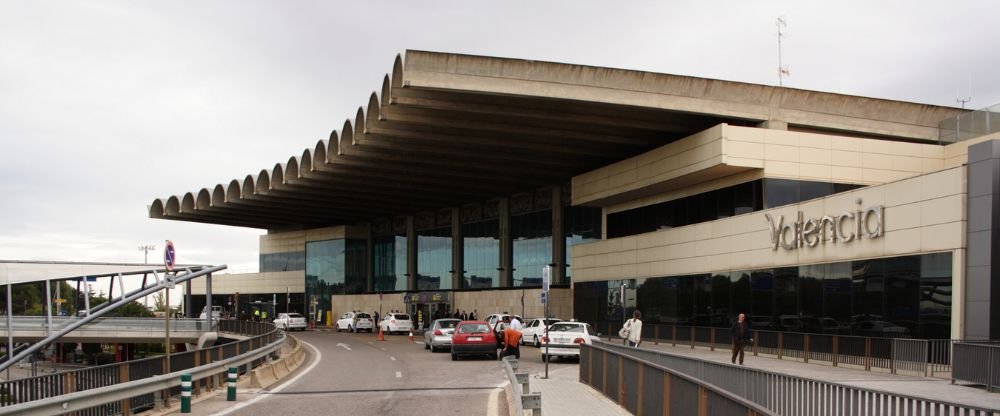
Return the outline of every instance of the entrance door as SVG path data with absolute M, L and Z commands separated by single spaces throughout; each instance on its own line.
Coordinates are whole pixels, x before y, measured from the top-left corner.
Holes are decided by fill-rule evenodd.
M 447 313 L 451 313 L 450 304 L 446 303 L 422 303 L 418 304 L 412 304 L 410 313 L 411 313 L 415 323 L 415 328 L 420 332 L 429 327 L 433 320 L 441 318 L 450 317 L 445 315 Z

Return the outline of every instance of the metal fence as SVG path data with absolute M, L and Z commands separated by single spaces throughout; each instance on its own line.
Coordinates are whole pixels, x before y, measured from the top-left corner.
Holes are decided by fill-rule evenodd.
M 235 321 L 220 321 L 220 330 L 253 337 L 244 341 L 234 342 L 197 350 L 170 354 L 169 361 L 166 356 L 149 358 L 81 369 L 53 374 L 0 382 L 0 414 L 4 407 L 37 400 L 124 383 L 187 369 L 234 357 L 269 344 L 281 338 L 281 333 L 270 323 Z M 93 415 L 129 414 L 153 407 L 156 400 L 153 394 L 143 394 L 121 402 L 108 404 L 78 412 L 80 416 Z M 210 378 L 199 382 L 201 386 L 210 387 L 220 386 L 223 380 Z M 180 395 L 180 387 L 174 387 L 167 393 L 170 397 Z
M 941 143 L 952 143 L 973 138 L 1000 131 L 1000 104 L 973 111 L 966 112 L 939 122 L 939 139 Z
M 995 342 L 989 343 L 979 343 L 962 342 L 954 344 L 954 370 L 952 374 L 952 382 L 958 380 L 967 381 L 984 385 L 991 393 L 996 387 L 1000 387 L 1000 343 Z
M 596 343 L 592 345 L 581 345 L 580 370 L 580 380 L 607 396 L 633 414 L 650 415 L 672 414 L 677 415 L 749 416 L 774 414 L 765 409 L 709 383 L 691 377 L 653 362 L 626 353 L 608 344 Z
M 753 330 L 753 342 L 746 350 L 748 354 L 807 362 L 813 361 L 870 371 L 874 370 L 947 379 L 951 378 L 951 358 L 952 344 L 959 342 L 978 342 L 972 341 L 942 339 L 938 340 L 874 337 L 761 330 Z M 689 326 L 643 323 L 643 341 L 649 343 L 727 350 L 731 348 L 731 338 L 729 328 Z M 617 322 L 602 321 L 591 324 L 610 340 L 621 324 Z
M 673 372 L 686 375 L 698 382 L 713 386 L 766 410 L 768 414 L 807 416 L 816 415 L 920 415 L 924 416 L 953 415 L 1000 416 L 1000 406 L 990 409 L 865 389 L 744 367 L 712 362 L 689 357 L 644 349 L 638 349 L 597 341 L 593 349 L 613 352 L 622 357 L 650 363 Z M 609 360 L 581 355 L 581 379 L 613 398 L 618 397 L 610 394 L 616 391 L 627 392 L 628 386 L 618 387 L 619 379 L 623 374 L 620 368 L 626 360 Z M 688 386 L 683 392 L 688 397 L 703 397 Z M 694 414 L 689 408 L 673 414 Z M 636 407 L 622 406 L 636 414 Z M 651 408 L 652 412 L 642 414 L 664 414 Z M 629 403 L 627 396 L 619 403 Z M 664 393 L 664 401 L 669 395 Z

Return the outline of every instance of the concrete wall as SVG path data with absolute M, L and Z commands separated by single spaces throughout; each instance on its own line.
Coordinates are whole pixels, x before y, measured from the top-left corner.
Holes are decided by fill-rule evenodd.
M 212 279 L 213 294 L 232 294 L 238 292 L 242 294 L 259 294 L 286 293 L 286 287 L 292 293 L 303 293 L 305 284 L 304 271 L 296 271 L 257 273 L 225 274 L 213 274 Z M 205 294 L 206 280 L 203 278 L 191 280 L 192 294 Z
M 573 246 L 571 255 L 575 282 L 637 278 L 822 263 L 932 252 L 965 250 L 965 173 L 962 167 L 947 170 L 877 186 L 873 186 L 801 203 L 705 223 Z M 772 249 L 770 230 L 765 214 L 773 216 L 784 215 L 786 222 L 795 220 L 798 211 L 802 211 L 807 219 L 857 210 L 859 197 L 863 206 L 885 205 L 885 229 L 882 238 L 857 240 L 847 243 L 828 243 L 794 250 Z
M 468 312 L 476 310 L 479 317 L 483 318 L 492 313 L 496 313 L 505 311 L 516 314 L 521 314 L 521 305 L 520 300 L 522 292 L 518 290 L 492 290 L 485 291 L 453 292 L 452 310 L 459 309 Z M 379 298 L 377 294 L 357 295 L 333 296 L 333 309 L 335 317 L 347 311 L 358 310 L 370 313 L 379 310 Z M 550 292 L 550 301 L 549 314 L 559 318 L 572 319 L 573 301 L 571 289 L 561 288 L 553 288 Z M 541 289 L 526 289 L 524 293 L 525 299 L 524 313 L 526 318 L 542 317 L 543 309 L 539 302 Z M 382 305 L 382 313 L 395 309 L 403 311 L 407 310 L 402 298 L 402 293 L 383 294 Z
M 969 148 L 968 183 L 968 234 L 967 269 L 965 313 L 967 317 L 964 334 L 966 338 L 979 339 L 987 338 L 994 339 L 1000 338 L 1000 140 L 992 140 L 976 144 Z
M 367 239 L 367 228 L 354 226 L 335 226 L 305 230 L 282 232 L 275 232 L 260 236 L 260 254 L 266 254 L 305 251 L 305 246 L 307 242 L 349 238 L 354 238 Z

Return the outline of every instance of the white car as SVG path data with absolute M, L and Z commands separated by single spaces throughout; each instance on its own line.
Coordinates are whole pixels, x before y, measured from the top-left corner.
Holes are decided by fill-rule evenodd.
M 598 335 L 591 325 L 583 322 L 563 321 L 549 325 L 548 334 L 542 337 L 541 342 L 542 361 L 546 361 L 553 357 L 574 357 L 579 358 L 580 354 L 580 344 L 592 345 L 591 337 Z
M 369 332 L 373 332 L 374 324 L 372 317 L 368 314 L 363 312 L 345 312 L 336 323 L 336 329 L 339 331 L 344 331 L 355 332 L 367 330 Z
M 298 330 L 305 331 L 307 327 L 307 323 L 305 317 L 297 313 L 281 313 L 273 322 L 276 327 L 286 331 Z
M 496 324 L 502 321 L 503 317 L 508 317 L 512 319 L 516 317 L 519 320 L 523 323 L 525 322 L 520 316 L 506 313 L 500 314 L 491 314 L 487 316 L 484 320 L 489 324 L 490 328 L 496 328 Z
M 412 322 L 408 314 L 402 313 L 390 313 L 385 315 L 385 316 L 380 323 L 380 329 L 385 333 L 407 333 L 413 329 Z
M 543 337 L 546 326 L 562 321 L 561 319 L 553 318 L 541 319 L 543 318 L 536 318 L 528 321 L 524 326 L 522 333 L 521 344 L 531 344 L 538 348 L 541 344 L 541 338 Z

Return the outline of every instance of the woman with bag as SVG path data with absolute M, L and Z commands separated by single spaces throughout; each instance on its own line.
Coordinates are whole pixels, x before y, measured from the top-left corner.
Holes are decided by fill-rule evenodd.
M 641 341 L 642 327 L 641 314 L 639 310 L 635 310 L 633 314 L 633 318 L 627 321 L 619 332 L 619 336 L 626 342 L 628 346 L 638 348 Z

